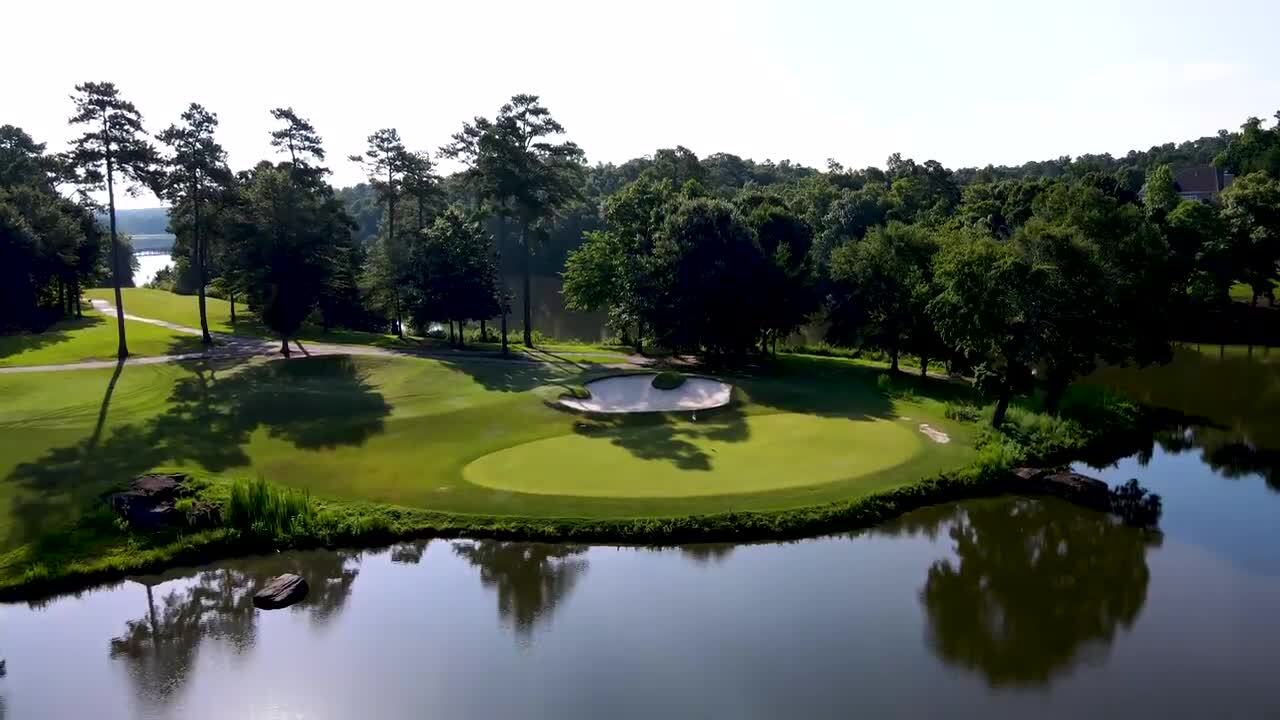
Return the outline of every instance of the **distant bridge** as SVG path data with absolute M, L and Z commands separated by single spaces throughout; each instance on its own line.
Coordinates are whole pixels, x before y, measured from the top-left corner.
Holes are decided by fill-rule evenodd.
M 137 257 L 146 256 L 167 256 L 171 254 L 173 248 L 153 248 L 149 249 L 135 249 L 133 254 Z

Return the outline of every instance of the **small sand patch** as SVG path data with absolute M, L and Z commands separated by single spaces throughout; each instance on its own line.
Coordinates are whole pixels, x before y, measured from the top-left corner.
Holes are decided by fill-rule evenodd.
M 945 444 L 950 442 L 950 438 L 948 434 L 944 432 L 934 428 L 927 424 L 919 424 L 919 430 L 933 441 L 940 444 Z

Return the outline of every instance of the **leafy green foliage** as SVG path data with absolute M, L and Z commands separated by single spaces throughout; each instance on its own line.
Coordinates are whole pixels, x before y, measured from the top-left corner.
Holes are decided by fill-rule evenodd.
M 686 380 L 685 376 L 679 373 L 669 371 L 665 371 L 654 375 L 651 381 L 651 385 L 656 389 L 663 390 L 673 390 L 683 385 Z
M 315 524 L 317 516 L 316 507 L 308 492 L 276 487 L 259 477 L 255 480 L 238 480 L 231 485 L 229 498 L 222 514 L 226 526 L 243 533 L 270 538 L 281 538 L 296 534 L 305 534 Z

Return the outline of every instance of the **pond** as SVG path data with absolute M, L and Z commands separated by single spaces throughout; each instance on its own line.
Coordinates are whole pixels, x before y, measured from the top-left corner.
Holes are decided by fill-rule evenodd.
M 1254 358 L 1248 367 L 1255 389 L 1213 427 L 1199 426 L 1163 434 L 1141 453 L 1093 472 L 1115 485 L 1133 476 L 1166 499 L 1162 534 L 1144 533 L 1060 501 L 1004 498 L 926 508 L 870 531 L 782 544 L 700 545 L 664 549 L 434 540 L 363 551 L 284 553 L 171 572 L 32 604 L 0 605 L 0 718 L 188 718 L 615 717 L 846 717 L 850 716 L 1119 717 L 1266 717 L 1280 714 L 1275 678 L 1280 654 L 1280 465 L 1264 441 L 1276 406 L 1256 399 L 1276 390 L 1276 367 Z M 313 588 L 306 602 L 284 611 L 256 611 L 249 599 L 266 578 L 287 570 L 304 573 Z M 1201 353 L 1178 362 L 1206 363 L 1198 383 L 1239 381 L 1217 373 L 1213 354 Z M 1132 392 L 1166 377 L 1160 373 L 1106 378 Z

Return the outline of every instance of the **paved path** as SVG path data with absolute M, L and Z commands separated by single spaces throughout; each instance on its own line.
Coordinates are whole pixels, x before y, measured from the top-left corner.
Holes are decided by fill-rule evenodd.
M 304 345 L 299 341 L 293 341 L 294 356 L 356 355 L 361 356 L 408 357 L 488 363 L 552 364 L 576 364 L 571 357 L 600 355 L 602 352 L 554 351 L 537 350 L 520 352 L 506 358 L 496 352 L 440 349 L 392 349 L 373 346 L 310 342 Z M 149 365 L 205 358 L 269 357 L 280 358 L 279 341 L 261 338 L 215 333 L 211 333 L 216 344 L 200 352 L 129 358 L 126 362 L 131 365 Z M 117 360 L 98 360 L 64 364 L 21 366 L 0 368 L 0 374 L 101 369 L 115 368 Z M 200 329 L 125 313 L 125 319 L 159 326 L 176 332 L 198 336 L 202 334 Z M 92 302 L 94 309 L 109 317 L 117 317 L 115 304 L 95 298 Z M 631 366 L 632 358 L 619 355 L 620 366 Z

